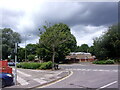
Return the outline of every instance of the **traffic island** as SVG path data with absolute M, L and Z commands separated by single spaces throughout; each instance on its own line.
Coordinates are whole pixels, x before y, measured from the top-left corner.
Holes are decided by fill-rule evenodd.
M 54 71 L 44 71 L 46 72 L 42 71 L 44 72 L 39 72 L 39 70 L 36 70 L 36 72 L 40 73 L 38 74 L 43 74 L 43 78 L 41 75 L 41 77 L 37 76 L 36 78 L 32 78 L 31 80 L 31 78 L 27 78 L 27 81 L 30 83 L 26 85 L 22 85 L 20 84 L 8 87 L 3 88 L 6 89 L 10 88 L 9 89 L 11 88 L 12 89 L 21 89 L 19 90 L 28 89 L 33 89 L 38 87 L 42 87 L 43 86 L 57 81 L 68 76 L 68 74 L 69 76 L 71 72 L 69 71 L 60 70 Z

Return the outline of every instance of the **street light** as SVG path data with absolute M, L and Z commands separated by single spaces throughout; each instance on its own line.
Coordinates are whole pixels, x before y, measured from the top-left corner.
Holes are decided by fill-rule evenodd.
M 26 36 L 25 34 L 25 63 L 27 60 L 26 61 L 27 56 L 26 47 L 26 38 L 27 34 Z M 30 35 L 28 35 L 28 36 L 32 36 Z

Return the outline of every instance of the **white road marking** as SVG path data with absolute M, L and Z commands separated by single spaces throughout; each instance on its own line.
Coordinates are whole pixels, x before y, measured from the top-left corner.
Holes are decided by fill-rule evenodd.
M 94 71 L 99 71 L 97 69 L 93 69 L 95 70 L 91 70 Z
M 70 70 L 83 71 L 97 71 L 100 72 L 98 71 L 103 72 L 118 72 L 118 70 L 108 70 L 96 69 L 67 69 L 65 70 Z
M 100 71 L 105 71 L 103 70 L 97 70 Z
M 20 77 L 17 76 L 17 80 L 19 84 L 20 83 L 22 85 L 28 85 L 29 83 L 25 80 Z
M 103 88 L 105 88 L 116 83 L 117 83 L 117 81 L 113 81 L 115 82 L 112 82 L 108 84 L 103 86 L 96 90 L 99 90 Z
M 34 78 L 36 79 L 32 79 L 41 84 L 43 84 L 47 82 L 47 81 L 37 78 Z
M 18 70 L 17 71 L 17 72 L 27 77 L 30 77 L 31 75 L 25 73 Z M 11 69 L 16 70 L 14 68 Z
M 118 70 L 113 70 L 114 72 L 118 72 Z
M 91 69 L 87 69 L 86 71 L 91 71 Z
M 103 71 L 109 72 L 111 70 L 105 70 Z

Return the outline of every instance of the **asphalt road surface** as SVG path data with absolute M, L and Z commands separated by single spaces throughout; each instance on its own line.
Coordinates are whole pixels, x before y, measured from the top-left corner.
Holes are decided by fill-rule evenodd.
M 55 83 L 50 84 L 43 87 L 39 87 L 42 88 L 83 88 L 90 89 L 95 88 L 99 90 L 103 88 L 103 89 L 106 88 L 118 88 L 118 65 L 97 65 L 89 64 L 91 65 L 87 64 L 88 65 L 82 64 L 72 64 L 68 65 L 61 65 L 60 67 L 63 69 L 72 71 L 72 74 L 67 78 L 62 80 Z

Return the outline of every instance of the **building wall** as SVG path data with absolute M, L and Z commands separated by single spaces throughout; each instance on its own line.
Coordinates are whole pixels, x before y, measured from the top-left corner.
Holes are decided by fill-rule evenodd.
M 91 61 L 89 62 L 94 61 L 94 57 L 89 53 L 83 53 L 85 52 L 80 53 L 82 52 L 77 53 L 79 52 L 75 53 L 76 52 L 69 54 L 71 55 L 66 56 L 66 60 L 67 58 L 70 62 L 70 60 L 73 61 L 74 60 L 75 63 L 75 61 L 78 62 L 78 61 L 81 62 L 86 62 Z M 74 58 L 74 59 L 73 59 L 73 58 Z

